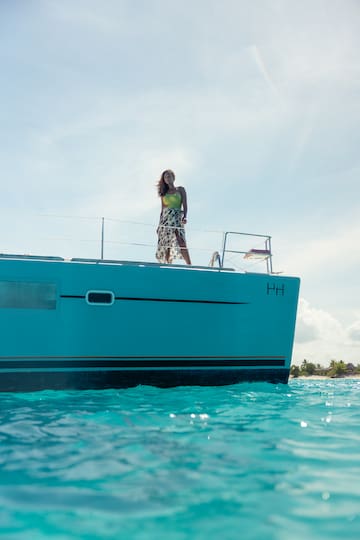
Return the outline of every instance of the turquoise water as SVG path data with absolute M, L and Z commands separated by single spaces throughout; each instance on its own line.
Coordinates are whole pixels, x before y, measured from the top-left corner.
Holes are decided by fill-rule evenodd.
M 71 392 L 50 391 L 27 394 L 0 394 L 0 538 L 41 540 L 46 539 L 239 539 L 359 539 L 360 533 L 360 380 L 291 381 L 289 385 L 243 384 L 225 387 L 160 389 L 145 387 L 122 390 Z

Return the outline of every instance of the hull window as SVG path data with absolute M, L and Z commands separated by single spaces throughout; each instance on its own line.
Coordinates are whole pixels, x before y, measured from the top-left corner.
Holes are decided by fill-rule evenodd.
M 115 297 L 113 292 L 109 291 L 88 291 L 86 295 L 86 300 L 88 304 L 97 305 L 111 305 L 114 303 Z
M 26 282 L 18 281 L 0 281 L 0 308 L 31 309 L 45 309 L 52 310 L 56 309 L 56 285 L 52 283 Z

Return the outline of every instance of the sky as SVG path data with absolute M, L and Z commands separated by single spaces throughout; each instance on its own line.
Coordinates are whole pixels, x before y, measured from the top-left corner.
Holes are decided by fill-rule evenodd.
M 155 186 L 163 169 L 174 169 L 177 184 L 186 187 L 189 207 L 187 231 L 188 244 L 194 264 L 207 264 L 213 252 L 221 248 L 223 230 L 271 235 L 274 271 L 302 278 L 293 361 L 297 365 L 304 359 L 327 366 L 331 359 L 360 363 L 360 246 L 360 151 L 360 4 L 358 0 L 190 0 L 60 0 L 0 0 L 0 152 L 1 172 L 0 223 L 3 231 L 1 252 L 55 255 L 66 257 L 100 257 L 101 220 L 104 216 L 105 258 L 155 261 L 156 228 L 161 208 Z M 228 259 L 228 265 L 243 270 L 244 260 L 236 254 Z

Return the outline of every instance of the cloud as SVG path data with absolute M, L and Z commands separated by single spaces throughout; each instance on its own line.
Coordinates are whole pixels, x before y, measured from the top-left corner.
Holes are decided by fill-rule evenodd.
M 271 90 L 277 98 L 280 97 L 279 91 L 273 80 L 265 63 L 264 57 L 262 55 L 259 47 L 255 45 L 250 45 L 250 53 L 252 54 L 256 64 L 258 68 L 266 83 L 267 83 Z
M 349 337 L 351 341 L 356 342 L 360 342 L 360 320 L 359 320 L 355 322 L 349 327 L 347 332 Z
M 336 341 L 344 341 L 345 335 L 340 323 L 331 315 L 324 310 L 311 307 L 309 302 L 300 297 L 298 309 L 298 317 L 296 333 L 296 341 L 300 343 L 307 343 L 315 340 Z
M 318 329 L 310 323 L 304 321 L 299 315 L 296 330 L 296 343 L 306 343 L 310 341 L 313 341 L 317 339 L 319 335 L 318 333 Z
M 293 356 L 293 363 L 298 364 L 305 358 L 316 363 L 327 365 L 331 359 L 343 360 L 349 362 L 360 363 L 360 321 L 356 321 L 348 329 L 344 328 L 340 321 L 330 313 L 322 309 L 314 307 L 305 298 L 300 298 L 299 302 Z

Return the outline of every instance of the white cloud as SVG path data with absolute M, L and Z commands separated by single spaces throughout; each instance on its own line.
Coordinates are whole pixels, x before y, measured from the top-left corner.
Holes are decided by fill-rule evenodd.
M 351 341 L 358 342 L 360 342 L 360 320 L 356 320 L 348 329 L 348 335 Z
M 298 319 L 296 333 L 296 341 L 300 343 L 305 343 L 317 340 L 344 342 L 345 334 L 340 324 L 332 315 L 321 309 L 318 309 L 310 306 L 309 302 L 300 297 L 298 309 Z
M 347 329 L 331 314 L 325 310 L 313 307 L 307 300 L 300 298 L 299 302 L 297 320 L 293 358 L 293 364 L 300 364 L 304 358 L 310 361 L 324 365 L 328 365 L 331 359 L 343 360 L 349 362 L 360 363 L 360 323 L 358 320 Z

